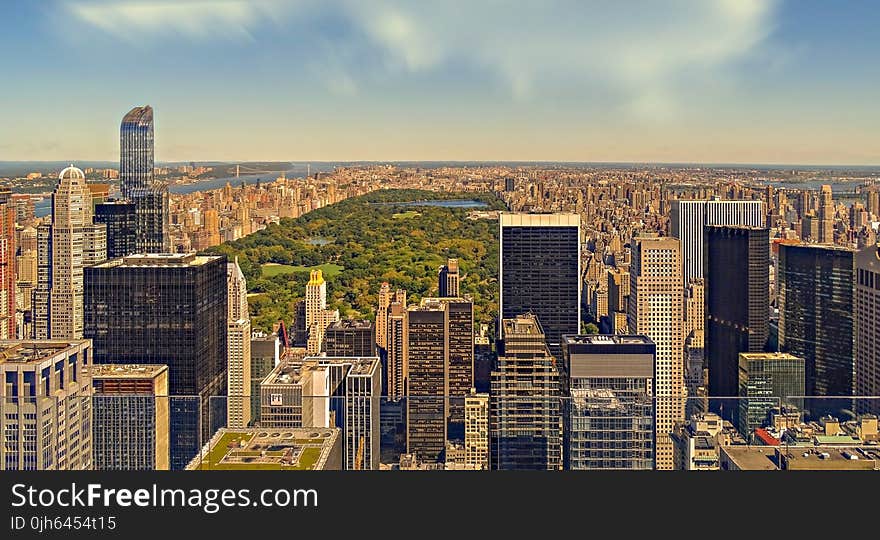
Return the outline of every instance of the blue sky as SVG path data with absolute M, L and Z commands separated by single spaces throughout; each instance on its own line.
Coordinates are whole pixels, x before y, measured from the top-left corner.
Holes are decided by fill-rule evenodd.
M 156 110 L 156 148 L 158 160 L 526 160 L 716 162 L 880 165 L 879 38 L 880 3 L 868 1 L 650 0 L 619 2 L 604 0 L 446 0 L 442 2 L 389 0 L 71 0 L 23 1 L 0 2 L 0 160 L 117 159 L 119 120 L 132 105 L 151 104 Z

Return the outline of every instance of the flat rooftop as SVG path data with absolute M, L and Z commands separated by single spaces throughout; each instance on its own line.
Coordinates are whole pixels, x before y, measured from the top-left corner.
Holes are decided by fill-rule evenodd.
M 276 429 L 254 428 L 236 430 L 223 428 L 218 431 L 187 466 L 185 470 L 322 470 L 325 466 L 328 457 L 338 442 L 340 430 L 336 428 L 298 428 Z
M 88 342 L 88 340 L 72 340 L 68 341 L 58 340 L 0 340 L 0 364 L 18 364 L 38 362 Z
M 352 319 L 343 319 L 329 324 L 328 329 L 369 329 L 373 327 L 373 322 L 368 320 Z
M 527 315 L 521 315 L 514 318 L 503 319 L 503 336 L 518 335 L 543 335 L 543 331 L 537 319 L 534 315 L 529 314 Z
M 584 334 L 580 335 L 562 335 L 563 343 L 574 344 L 608 345 L 613 344 L 652 344 L 653 342 L 646 335 L 615 335 L 593 334 Z
M 317 363 L 312 362 L 280 362 L 260 384 L 283 384 L 294 385 L 299 384 L 308 373 L 318 369 Z
M 722 451 L 742 470 L 778 470 L 777 464 L 772 460 L 775 456 L 776 447 L 759 447 L 743 445 L 730 445 L 722 447 Z
M 153 365 L 145 364 L 92 364 L 87 369 L 92 378 L 152 378 L 168 370 L 167 364 L 157 364 Z
M 740 358 L 747 360 L 802 360 L 801 358 L 788 353 L 774 352 L 757 352 L 753 353 L 739 353 Z
M 198 255 L 194 252 L 189 253 L 160 253 L 136 254 L 109 260 L 94 266 L 97 268 L 119 268 L 142 267 L 171 267 L 200 266 L 221 257 L 219 256 L 204 256 Z

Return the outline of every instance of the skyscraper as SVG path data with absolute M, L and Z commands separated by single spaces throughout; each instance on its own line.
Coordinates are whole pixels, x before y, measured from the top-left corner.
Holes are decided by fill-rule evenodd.
M 408 314 L 406 302 L 406 291 L 401 289 L 396 292 L 395 297 L 388 309 L 387 334 L 387 396 L 395 402 L 406 396 L 406 375 L 408 367 L 407 363 L 409 342 L 408 337 Z
M 103 261 L 106 257 L 106 225 L 93 223 L 91 196 L 84 174 L 80 169 L 70 166 L 59 174 L 59 181 L 52 198 L 52 224 L 47 228 L 41 225 L 42 235 L 38 229 L 38 288 L 35 300 L 40 306 L 35 306 L 35 316 L 43 320 L 35 321 L 36 339 L 80 339 L 83 335 L 83 268 Z
M 344 446 L 345 470 L 379 470 L 381 448 L 379 411 L 381 391 L 381 366 L 377 356 L 368 358 L 349 358 L 339 360 L 348 362 L 350 366 L 345 377 L 345 397 L 344 432 L 346 438 Z
M 136 245 L 138 253 L 160 253 L 172 251 L 169 232 L 169 198 L 167 185 L 154 179 L 154 129 L 153 110 L 150 106 L 134 107 L 123 118 L 120 129 L 120 182 L 123 195 L 135 205 L 137 225 L 136 230 Z
M 308 335 L 307 348 L 310 354 L 317 354 L 322 350 L 326 327 L 339 319 L 339 313 L 335 310 L 328 310 L 326 302 L 326 282 L 323 277 L 321 270 L 311 270 L 309 281 L 306 286 L 305 311 L 305 324 Z
M 375 319 L 376 325 L 376 343 L 379 348 L 383 349 L 387 349 L 388 319 L 388 311 L 393 298 L 393 294 L 389 283 L 383 282 L 380 287 L 378 295 L 378 306 Z
M 469 298 L 455 297 L 444 297 L 442 298 L 422 298 L 422 305 L 437 303 L 444 303 L 446 313 L 444 330 L 447 344 L 445 364 L 447 380 L 445 394 L 448 399 L 448 420 L 455 425 L 455 435 L 461 438 L 464 420 L 464 399 L 474 386 L 474 332 L 473 303 Z
M 652 396 L 655 367 L 655 345 L 646 336 L 608 335 L 580 335 L 563 337 L 563 379 L 565 462 L 567 470 L 605 470 L 610 469 L 649 470 L 654 468 L 654 407 Z
M 86 366 L 90 365 L 91 345 L 88 340 L 59 340 L 13 341 L 0 341 L 0 373 L 3 383 L 0 387 L 0 427 L 4 435 L 4 442 L 0 447 L 0 470 L 89 470 L 93 469 L 92 452 L 92 431 L 91 382 Z
M 493 470 L 557 470 L 562 468 L 562 438 L 560 388 L 560 377 L 555 358 L 550 354 L 540 322 L 534 315 L 526 314 L 502 320 L 503 352 L 499 353 L 496 369 L 492 371 L 490 385 L 490 460 Z
M 819 223 L 818 238 L 818 242 L 824 244 L 834 244 L 834 225 L 835 209 L 831 187 L 830 185 L 822 185 L 820 189 L 818 215 Z
M 485 393 L 477 393 L 473 390 L 465 397 L 465 434 L 464 443 L 466 467 L 478 470 L 489 470 L 489 395 Z
M 805 388 L 806 396 L 851 396 L 853 392 L 853 319 L 856 306 L 853 302 L 854 276 L 854 251 L 842 247 L 810 245 L 790 245 L 780 244 L 777 284 L 779 316 L 779 349 L 804 359 L 806 377 Z M 841 408 L 849 408 L 852 400 L 807 400 L 806 406 L 815 420 L 826 414 L 839 414 Z
M 16 211 L 11 202 L 11 191 L 7 188 L 0 188 L 0 339 L 14 339 L 16 335 L 16 276 L 15 267 L 16 257 L 15 234 Z
M 855 257 L 856 277 L 853 306 L 855 313 L 854 337 L 855 361 L 855 395 L 859 398 L 869 397 L 871 399 L 856 399 L 855 404 L 857 413 L 880 414 L 880 376 L 880 324 L 878 324 L 878 313 L 880 313 L 880 247 L 874 245 L 858 252 Z
M 709 397 L 728 398 L 737 396 L 739 391 L 738 375 L 739 353 L 764 352 L 767 345 L 769 334 L 769 230 L 763 228 L 740 226 L 710 226 L 705 228 L 705 290 L 706 312 L 705 351 L 709 374 Z M 722 417 L 737 422 L 738 409 L 732 400 L 713 400 L 710 404 L 716 413 L 724 406 Z
M 106 225 L 107 248 L 107 258 L 109 259 L 121 257 L 137 253 L 137 217 L 135 205 L 127 201 L 109 201 L 96 205 L 94 219 L 95 223 L 101 223 Z
M 93 411 L 92 434 L 95 470 L 168 470 L 170 465 L 169 439 L 170 409 L 168 386 L 168 368 L 164 365 L 139 365 L 95 364 L 88 368 L 93 388 L 92 407 Z
M 655 462 L 658 469 L 671 470 L 675 464 L 671 436 L 675 423 L 684 420 L 685 397 L 683 365 L 683 295 L 680 276 L 681 272 L 680 245 L 679 239 L 642 236 L 633 239 L 634 245 L 630 275 L 631 279 L 628 312 L 630 333 L 647 336 L 655 344 L 656 350 L 654 377 L 655 419 Z
M 747 438 L 754 429 L 762 426 L 770 410 L 775 407 L 792 406 L 800 409 L 803 403 L 797 396 L 804 396 L 804 359 L 785 353 L 740 353 L 738 362 L 739 406 L 739 417 L 738 428 L 743 436 Z
M 260 332 L 253 332 L 251 340 L 251 382 L 250 386 L 251 406 L 251 419 L 256 422 L 260 420 L 260 383 L 278 364 L 280 360 L 281 345 L 280 340 L 276 334 L 267 334 Z
M 345 319 L 331 323 L 326 329 L 323 347 L 327 356 L 346 357 L 372 357 L 377 355 L 375 326 L 371 321 L 363 320 Z
M 581 311 L 580 218 L 578 214 L 524 214 L 502 213 L 500 217 L 500 267 L 499 284 L 500 288 L 499 309 L 499 319 L 511 319 L 525 313 L 532 313 L 537 316 L 546 334 L 547 344 L 552 354 L 557 355 L 561 353 L 561 335 L 566 334 L 576 334 L 580 332 Z
M 407 309 L 407 347 L 405 375 L 406 381 L 406 445 L 408 454 L 414 454 L 422 461 L 438 461 L 445 448 L 447 436 L 447 420 L 448 414 L 446 394 L 448 381 L 447 376 L 448 341 L 447 328 L 447 306 L 439 302 L 425 302 Z
M 226 403 L 227 413 L 227 427 L 237 429 L 247 427 L 251 420 L 251 323 L 249 318 L 246 281 L 236 258 L 234 262 L 227 263 L 227 290 L 228 298 L 227 321 L 227 399 Z
M 440 267 L 439 273 L 439 297 L 459 297 L 459 266 L 458 259 L 454 258 L 449 258 L 446 265 Z
M 147 254 L 115 259 L 86 269 L 85 316 L 85 336 L 93 340 L 95 363 L 130 364 L 167 364 L 169 368 L 169 391 L 171 395 L 171 469 L 182 469 L 215 430 L 226 423 L 227 357 L 227 274 L 225 257 L 190 254 Z
M 670 236 L 677 238 L 681 241 L 682 267 L 682 282 L 685 287 L 692 279 L 704 277 L 703 260 L 704 239 L 703 228 L 710 225 L 740 225 L 756 227 L 764 227 L 764 209 L 763 202 L 758 200 L 724 200 L 714 199 L 697 201 L 675 200 L 671 202 L 670 215 Z

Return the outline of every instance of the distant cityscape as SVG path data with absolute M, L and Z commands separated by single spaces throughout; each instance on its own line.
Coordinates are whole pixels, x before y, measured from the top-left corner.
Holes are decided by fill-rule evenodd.
M 0 180 L 0 365 L 3 372 L 1 470 L 880 470 L 880 170 L 873 168 L 667 164 L 457 163 L 239 163 L 159 164 L 155 161 L 153 108 L 141 105 L 121 117 L 119 163 L 79 168 L 76 163 L 14 174 Z M 370 259 L 377 250 L 394 257 Z

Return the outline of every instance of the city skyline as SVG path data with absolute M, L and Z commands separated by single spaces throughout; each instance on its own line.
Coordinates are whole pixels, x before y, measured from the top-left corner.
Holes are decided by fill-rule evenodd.
M 537 7 L 445 3 L 420 9 L 402 2 L 309 2 L 219 0 L 179 3 L 161 0 L 112 2 L 72 0 L 4 6 L 12 30 L 0 37 L 0 44 L 18 54 L 3 56 L 0 67 L 22 82 L 0 92 L 0 112 L 9 128 L 0 133 L 0 157 L 7 160 L 114 160 L 119 150 L 114 126 L 133 102 L 156 107 L 157 161 L 227 160 L 396 161 L 527 161 L 845 165 L 880 165 L 876 107 L 871 106 L 871 91 L 880 80 L 870 22 L 878 7 L 854 3 L 830 7 L 818 2 L 690 2 L 596 7 L 579 3 Z M 66 129 L 47 134 L 44 126 L 60 122 Z M 58 81 L 64 81 L 66 92 L 56 92 Z

